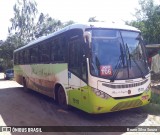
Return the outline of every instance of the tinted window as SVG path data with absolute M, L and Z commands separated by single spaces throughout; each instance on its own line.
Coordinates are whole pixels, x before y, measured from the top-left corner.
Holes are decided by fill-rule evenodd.
M 81 52 L 80 45 L 80 40 L 78 39 L 74 39 L 76 40 L 70 41 L 69 46 L 69 67 L 71 71 L 80 76 L 81 72 L 81 67 L 80 62 L 81 64 L 80 59 L 81 61 L 80 57 L 81 59 L 80 54 L 80 50 Z
M 24 51 L 20 51 L 19 56 L 19 62 L 20 64 L 24 64 Z
M 58 37 L 60 38 L 57 38 L 52 41 L 51 50 L 51 61 L 54 62 L 64 62 L 65 60 L 65 50 L 66 52 L 65 45 L 65 41 L 63 37 Z
M 30 51 L 31 55 L 30 53 L 31 57 L 31 63 L 38 63 L 38 47 L 37 46 L 32 48 L 31 47 Z
M 113 30 L 109 30 L 99 29 L 96 29 L 92 30 L 92 33 L 93 37 L 116 37 L 117 33 L 117 31 Z
M 42 43 L 39 47 L 39 54 L 40 62 L 42 63 L 46 63 L 50 62 L 50 42 L 46 42 Z
M 30 53 L 28 48 L 26 51 L 25 49 L 24 56 L 25 64 L 29 64 L 30 62 Z

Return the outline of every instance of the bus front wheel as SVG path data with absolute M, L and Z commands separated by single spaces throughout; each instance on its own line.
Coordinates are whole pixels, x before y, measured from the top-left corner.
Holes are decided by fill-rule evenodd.
M 58 104 L 64 109 L 68 109 L 68 107 L 66 97 L 64 90 L 62 86 L 61 85 L 58 89 Z

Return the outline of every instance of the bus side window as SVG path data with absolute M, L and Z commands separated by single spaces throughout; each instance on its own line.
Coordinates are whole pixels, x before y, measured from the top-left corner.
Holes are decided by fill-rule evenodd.
M 57 41 L 53 40 L 51 46 L 51 62 L 55 62 L 57 59 L 57 55 L 58 45 L 57 47 L 56 42 Z
M 19 53 L 22 55 L 20 57 L 21 61 L 22 66 L 25 62 L 24 57 L 24 51 L 23 50 Z
M 19 52 L 16 53 L 17 57 L 16 55 L 17 59 L 17 64 L 20 64 L 19 59 L 20 59 L 19 54 Z
M 80 71 L 81 66 L 80 59 L 80 52 L 79 54 L 80 48 L 80 43 L 78 39 L 72 41 L 70 41 L 69 46 L 69 66 L 70 70 L 79 76 L 81 75 L 81 69 Z
M 59 49 L 60 51 L 59 39 L 57 37 L 57 40 L 56 38 L 54 42 L 56 47 L 55 46 L 56 51 L 55 52 L 54 59 L 55 61 L 59 61 Z
M 21 50 L 19 53 L 19 63 L 22 64 L 23 64 L 23 52 Z
M 65 45 L 63 45 L 64 43 L 61 37 L 60 37 L 58 38 L 57 38 L 52 41 L 51 48 L 51 62 L 64 62 L 64 54 L 65 50 L 63 46 Z
M 49 42 L 45 42 L 41 44 L 40 43 L 39 49 L 39 53 L 40 63 L 49 63 L 50 61 L 50 43 Z
M 69 45 L 69 69 L 84 81 L 87 82 L 87 68 L 86 55 L 85 57 L 86 53 L 85 48 L 83 41 L 83 37 L 82 39 L 81 36 L 77 36 L 77 37 L 70 40 Z
M 61 52 L 59 52 L 61 59 L 61 61 L 65 61 L 66 57 L 66 51 L 67 53 L 66 48 L 66 40 L 64 36 L 63 36 L 61 37 L 60 38 L 60 50 L 59 51 Z
M 83 45 L 81 50 L 82 52 L 81 51 L 82 55 L 81 53 L 82 60 L 81 58 L 82 62 L 82 79 L 86 81 L 87 81 L 87 68 L 86 55 L 85 47 Z
M 31 48 L 30 52 L 31 50 L 31 63 L 38 63 L 38 46 Z
M 24 56 L 25 64 L 29 64 L 30 62 L 30 53 L 28 48 L 26 51 L 25 49 Z

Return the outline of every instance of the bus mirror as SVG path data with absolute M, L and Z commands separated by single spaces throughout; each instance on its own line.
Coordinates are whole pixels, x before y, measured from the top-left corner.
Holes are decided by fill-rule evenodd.
M 86 44 L 87 42 L 90 46 L 91 40 L 91 33 L 89 32 L 84 32 L 84 40 Z

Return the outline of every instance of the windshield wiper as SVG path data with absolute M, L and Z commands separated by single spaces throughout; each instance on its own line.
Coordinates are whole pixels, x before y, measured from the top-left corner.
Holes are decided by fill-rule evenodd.
M 143 79 L 145 79 L 145 76 L 142 70 L 134 58 L 132 54 L 130 54 L 130 56 L 132 59 L 134 63 L 135 63 L 139 70 Z
M 99 75 L 98 66 L 99 68 L 100 63 L 96 55 L 95 54 L 94 59 L 95 59 L 93 63 L 93 59 L 92 57 L 92 62 L 91 63 L 94 70 L 97 76 Z
M 128 55 L 130 63 L 130 68 L 131 66 L 131 59 L 132 59 L 134 63 L 135 63 L 139 70 L 143 79 L 145 78 L 144 74 L 142 70 L 134 58 L 132 54 L 130 54 L 129 48 L 126 42 L 126 50 L 128 53 Z
M 123 66 L 124 68 L 125 64 L 124 55 L 124 51 L 122 50 L 124 50 L 121 43 L 120 42 L 120 46 L 121 58 Z
M 116 65 L 115 68 L 116 69 L 113 76 L 110 80 L 110 82 L 114 82 L 114 81 L 117 76 L 119 72 L 119 68 L 122 63 L 124 69 L 125 65 L 124 54 L 124 52 L 121 42 L 120 44 L 120 49 L 121 55 L 120 55 Z
M 117 76 L 119 72 L 119 69 L 121 68 L 119 68 L 121 64 L 122 62 L 123 64 L 122 60 L 123 62 L 122 58 L 123 59 L 122 55 L 120 55 L 116 65 L 115 68 L 116 69 L 113 76 L 110 80 L 110 82 L 114 82 L 114 81 Z
M 128 54 L 128 58 L 127 61 L 127 63 L 129 59 L 129 65 L 131 69 L 131 57 L 128 45 L 127 44 L 126 42 L 126 53 L 127 51 L 126 55 Z M 126 57 L 127 57 L 127 56 L 126 56 Z

